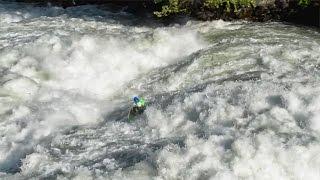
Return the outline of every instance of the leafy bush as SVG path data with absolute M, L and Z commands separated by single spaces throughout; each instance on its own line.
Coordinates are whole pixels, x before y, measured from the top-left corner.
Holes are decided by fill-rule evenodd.
M 307 7 L 309 5 L 311 0 L 299 0 L 299 3 L 298 4 L 303 7 Z
M 153 13 L 158 17 L 164 17 L 174 14 L 183 13 L 181 12 L 186 12 L 187 10 L 186 8 L 182 8 L 181 3 L 183 1 L 179 0 L 169 0 L 167 5 L 162 6 L 162 10 L 161 11 L 157 11 Z
M 156 4 L 161 3 L 159 4 L 163 4 L 161 10 L 162 11 L 157 11 L 153 13 L 158 17 L 166 17 L 171 15 L 189 12 L 191 8 L 192 4 L 192 0 L 154 0 Z M 232 11 L 237 13 L 239 8 L 248 7 L 255 7 L 256 5 L 256 0 L 204 0 L 202 6 L 212 10 L 217 9 L 221 7 L 226 8 L 224 9 L 228 12 Z M 311 0 L 298 0 L 298 4 L 303 7 L 308 7 L 306 6 L 310 5 Z
M 231 3 L 233 5 L 235 13 L 236 12 L 237 12 L 239 7 L 246 7 L 255 6 L 255 0 L 206 0 L 204 4 L 204 6 L 208 7 L 209 8 L 214 8 L 212 9 L 218 8 L 224 4 L 224 3 L 226 4 L 226 8 L 227 12 L 230 12 L 231 7 Z

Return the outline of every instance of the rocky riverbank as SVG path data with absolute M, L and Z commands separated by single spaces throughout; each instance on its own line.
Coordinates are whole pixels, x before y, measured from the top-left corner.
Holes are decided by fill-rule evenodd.
M 95 4 L 99 5 L 106 4 L 113 4 L 121 6 L 126 6 L 129 11 L 136 13 L 151 13 L 160 18 L 169 19 L 177 15 L 189 15 L 198 19 L 205 20 L 221 19 L 226 20 L 231 20 L 240 19 L 263 22 L 272 20 L 279 21 L 283 21 L 311 26 L 320 26 L 319 0 L 167 0 L 159 0 L 157 1 L 149 0 L 101 0 L 28 0 L 16 0 L 21 2 L 45 4 L 52 3 L 50 4 L 61 6 L 65 8 L 73 6 L 88 4 Z
M 225 4 L 216 8 L 201 7 L 193 11 L 195 17 L 205 20 L 218 19 L 230 20 L 235 19 L 242 19 L 262 22 L 271 20 L 292 22 L 292 23 L 308 25 L 313 26 L 319 26 L 319 0 L 313 0 L 309 2 L 305 5 L 299 4 L 299 1 L 295 0 L 258 0 L 254 3 L 249 6 L 243 6 L 235 10 L 233 5 L 231 5 L 231 10 L 227 11 L 227 5 Z

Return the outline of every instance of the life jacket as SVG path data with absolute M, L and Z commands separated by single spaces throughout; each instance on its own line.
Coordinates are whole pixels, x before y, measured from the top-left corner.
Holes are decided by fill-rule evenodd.
M 144 107 L 145 105 L 145 100 L 143 98 L 139 99 L 138 97 L 134 97 L 133 100 L 136 106 L 140 107 Z

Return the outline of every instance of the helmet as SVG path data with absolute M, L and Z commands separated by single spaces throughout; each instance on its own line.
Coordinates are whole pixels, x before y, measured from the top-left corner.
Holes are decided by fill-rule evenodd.
M 140 100 L 137 96 L 136 96 L 132 98 L 134 99 L 133 100 L 136 105 Z

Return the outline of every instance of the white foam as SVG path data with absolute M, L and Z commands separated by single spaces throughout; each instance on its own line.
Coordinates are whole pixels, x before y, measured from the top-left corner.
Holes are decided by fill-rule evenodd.
M 31 100 L 36 93 L 38 89 L 38 85 L 33 81 L 29 79 L 25 78 L 20 78 L 18 79 L 10 80 L 3 85 L 3 90 L 8 91 L 8 93 L 12 94 L 12 96 L 16 96 L 21 98 L 25 100 Z
M 5 174 L 10 178 L 45 178 L 60 172 L 58 179 L 189 179 L 319 179 L 320 160 L 318 139 L 320 134 L 319 84 L 314 76 L 319 75 L 314 65 L 318 63 L 319 49 L 317 41 L 303 40 L 297 31 L 296 37 L 287 37 L 286 26 L 277 24 L 275 29 L 268 26 L 223 21 L 203 22 L 190 21 L 185 25 L 153 28 L 149 27 L 127 26 L 106 18 L 105 21 L 93 21 L 96 15 L 107 15 L 90 6 L 64 10 L 51 7 L 47 8 L 36 8 L 35 12 L 28 12 L 29 5 L 20 7 L 13 3 L 7 11 L 7 5 L 0 5 L 0 32 L 6 43 L 0 51 L 1 82 L 0 97 L 0 171 L 8 172 L 11 167 L 22 171 L 13 175 Z M 145 79 L 156 92 L 144 92 L 152 101 L 141 118 L 132 123 L 118 122 L 106 115 L 116 112 L 115 118 L 121 118 L 129 103 L 123 101 L 134 93 L 140 94 L 143 89 L 141 80 Z M 186 68 L 170 74 L 159 74 L 159 77 L 168 77 L 168 81 L 158 82 L 149 82 L 148 72 L 185 60 L 183 57 L 204 48 L 208 50 L 203 52 Z M 126 167 L 113 154 L 132 151 L 147 157 L 130 167 Z M 261 79 L 248 81 L 236 81 L 237 77 L 247 77 L 243 73 L 262 72 Z M 174 97 L 166 102 L 152 97 L 164 91 Z M 203 38 L 216 35 L 219 32 L 221 36 L 210 48 Z M 283 39 L 282 44 L 269 38 L 270 34 Z M 240 33 L 230 37 L 225 31 L 233 32 L 238 29 Z M 129 82 L 134 83 L 137 89 L 130 91 Z M 188 91 L 200 85 L 198 92 Z M 250 39 L 243 31 L 247 28 L 250 33 Z M 271 32 L 264 34 L 267 38 L 260 37 L 260 32 Z M 183 142 L 175 143 L 175 137 Z M 8 36 L 6 28 L 12 29 Z M 164 147 L 153 150 L 153 146 Z M 205 89 L 200 88 L 210 83 Z M 18 166 L 21 159 L 23 165 Z
M 14 27 L 14 32 L 10 35 L 15 37 L 14 41 L 20 43 L 16 48 L 7 48 L 1 52 L 1 66 L 8 69 L 11 74 L 4 77 L 8 79 L 1 88 L 1 93 L 8 97 L 1 104 L 1 113 L 13 112 L 5 116 L 1 134 L 6 138 L 1 139 L 1 144 L 5 147 L 1 152 L 0 169 L 5 170 L 24 158 L 21 169 L 21 175 L 31 175 L 37 173 L 51 173 L 57 166 L 61 168 L 62 164 L 53 164 L 43 150 L 37 150 L 37 153 L 30 154 L 39 143 L 54 136 L 75 125 L 88 125 L 103 121 L 103 113 L 113 109 L 112 102 L 107 102 L 114 96 L 124 91 L 127 83 L 155 68 L 167 65 L 176 61 L 181 57 L 201 49 L 205 44 L 198 36 L 196 31 L 188 29 L 159 28 L 155 29 L 143 27 L 139 28 L 132 28 L 115 24 L 86 22 L 81 19 L 60 16 L 56 17 L 56 21 L 47 17 L 39 17 L 47 14 L 40 8 L 31 14 L 19 9 L 17 14 L 3 10 L 0 14 L 3 28 Z M 85 169 L 74 170 L 75 179 L 91 178 L 91 172 Z M 87 32 L 86 28 L 115 31 L 115 34 Z M 140 38 L 144 37 L 144 33 L 152 34 L 150 38 L 145 39 L 145 43 L 140 43 Z M 27 23 L 32 32 L 26 31 L 23 25 Z M 117 30 L 125 31 L 122 37 L 118 35 Z M 130 134 L 130 129 L 123 132 Z M 56 31 L 57 27 L 61 27 L 61 30 Z M 48 169 L 44 167 L 53 166 Z M 83 29 L 86 35 L 82 34 Z M 74 31 L 74 27 L 79 29 Z M 15 9 L 14 5 L 10 8 Z M 43 29 L 39 30 L 40 25 Z

